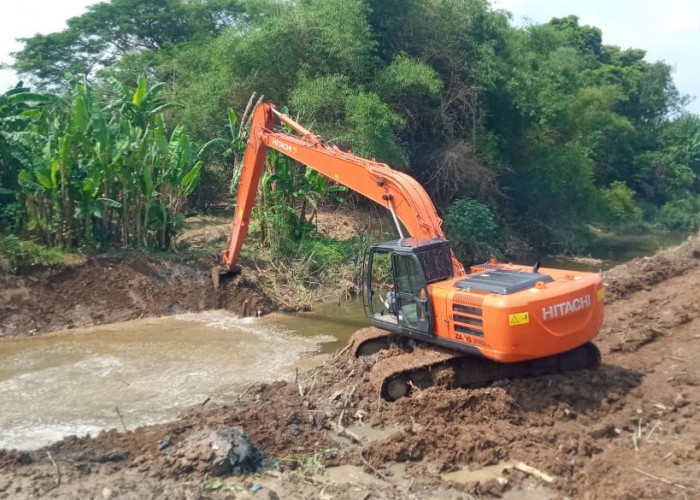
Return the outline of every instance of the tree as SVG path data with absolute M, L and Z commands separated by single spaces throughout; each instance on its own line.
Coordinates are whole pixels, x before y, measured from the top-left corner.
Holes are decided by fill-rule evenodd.
M 219 34 L 224 27 L 243 22 L 242 9 L 237 0 L 209 0 L 201 2 L 191 2 L 184 0 L 113 0 L 88 6 L 85 14 L 67 20 L 68 28 L 60 32 L 21 39 L 25 48 L 13 54 L 15 58 L 14 69 L 20 74 L 28 77 L 41 87 L 51 88 L 61 81 L 66 72 L 81 77 L 93 76 L 97 69 L 110 66 L 127 54 L 160 50 L 168 46 L 200 38 L 208 39 Z
M 500 234 L 496 218 L 492 211 L 486 206 L 468 198 L 462 198 L 457 200 L 448 208 L 445 221 L 445 233 L 451 241 L 456 252 L 463 261 L 473 263 L 484 262 L 490 259 L 501 255 L 500 246 L 501 248 Z

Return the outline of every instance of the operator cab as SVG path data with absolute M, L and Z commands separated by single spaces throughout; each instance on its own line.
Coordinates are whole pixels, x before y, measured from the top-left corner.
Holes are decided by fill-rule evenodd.
M 397 333 L 402 333 L 410 336 L 431 335 L 433 330 L 433 313 L 427 286 L 432 283 L 452 278 L 453 271 L 449 241 L 412 238 L 405 238 L 372 246 L 369 251 L 368 269 L 364 299 L 365 310 L 373 325 Z

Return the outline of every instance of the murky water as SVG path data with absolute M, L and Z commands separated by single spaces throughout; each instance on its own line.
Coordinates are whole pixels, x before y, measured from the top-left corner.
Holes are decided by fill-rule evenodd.
M 217 401 L 230 400 L 247 384 L 293 377 L 300 360 L 319 353 L 319 345 L 335 341 L 332 336 L 317 334 L 301 336 L 281 324 L 249 318 L 238 318 L 222 310 L 163 318 L 142 320 L 0 342 L 0 448 L 32 449 L 45 445 L 67 435 L 93 433 L 105 428 L 129 428 L 174 419 L 182 408 L 203 402 L 208 398 Z
M 645 256 L 650 256 L 663 249 L 681 244 L 689 235 L 685 232 L 672 231 L 674 232 L 650 232 L 642 234 L 618 234 L 606 233 L 602 234 L 592 243 L 589 256 L 582 258 L 546 255 L 533 255 L 529 257 L 532 262 L 540 260 L 543 267 L 563 268 L 598 272 L 606 270 L 635 258 Z M 527 263 L 528 259 L 520 259 L 519 263 Z
M 261 319 L 261 325 L 280 325 L 302 335 L 319 336 L 319 335 L 329 337 L 329 341 L 321 344 L 321 352 L 329 354 L 344 348 L 353 332 L 370 324 L 365 314 L 361 297 L 350 301 L 343 300 L 329 301 L 315 305 L 313 312 L 294 314 L 273 313 Z

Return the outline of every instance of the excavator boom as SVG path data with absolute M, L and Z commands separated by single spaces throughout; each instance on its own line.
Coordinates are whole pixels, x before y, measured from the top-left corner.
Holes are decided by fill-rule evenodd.
M 253 117 L 247 146 L 243 161 L 233 223 L 227 246 L 223 253 L 223 266 L 231 271 L 237 262 L 246 234 L 268 147 L 276 150 L 306 166 L 389 209 L 393 216 L 400 221 L 412 237 L 427 239 L 446 239 L 441 229 L 442 221 L 438 216 L 434 204 L 422 186 L 407 174 L 392 169 L 385 164 L 359 157 L 329 144 L 274 108 L 273 104 L 263 103 L 256 108 Z M 299 136 L 274 131 L 275 117 L 300 134 Z M 462 264 L 452 255 L 453 268 L 455 276 L 466 275 Z

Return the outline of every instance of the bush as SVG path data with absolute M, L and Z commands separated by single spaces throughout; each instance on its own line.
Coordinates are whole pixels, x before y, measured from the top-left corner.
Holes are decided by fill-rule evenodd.
M 23 267 L 34 265 L 48 265 L 60 263 L 64 261 L 66 256 L 64 252 L 56 248 L 48 248 L 30 241 L 23 241 L 12 235 L 0 236 L 0 268 L 7 266 L 9 271 L 14 272 Z
M 456 201 L 448 208 L 445 220 L 445 231 L 448 237 L 452 242 L 453 247 L 459 258 L 471 263 L 484 261 L 494 256 L 501 257 L 501 236 L 496 218 L 490 208 L 469 198 L 464 198 Z
M 609 187 L 601 189 L 599 193 L 599 211 L 602 222 L 615 225 L 628 225 L 640 221 L 642 217 L 642 209 L 634 202 L 635 191 L 630 188 L 623 181 L 614 181 Z
M 336 271 L 337 267 L 348 261 L 359 261 L 369 246 L 367 239 L 362 236 L 354 237 L 344 241 L 340 241 L 323 237 L 316 237 L 306 236 L 301 241 L 296 252 L 297 258 L 305 262 L 307 268 L 306 271 L 309 275 L 320 276 L 325 276 Z
M 664 228 L 671 230 L 696 231 L 700 228 L 700 196 L 695 196 L 676 200 L 669 202 L 662 206 L 657 215 L 656 222 Z

